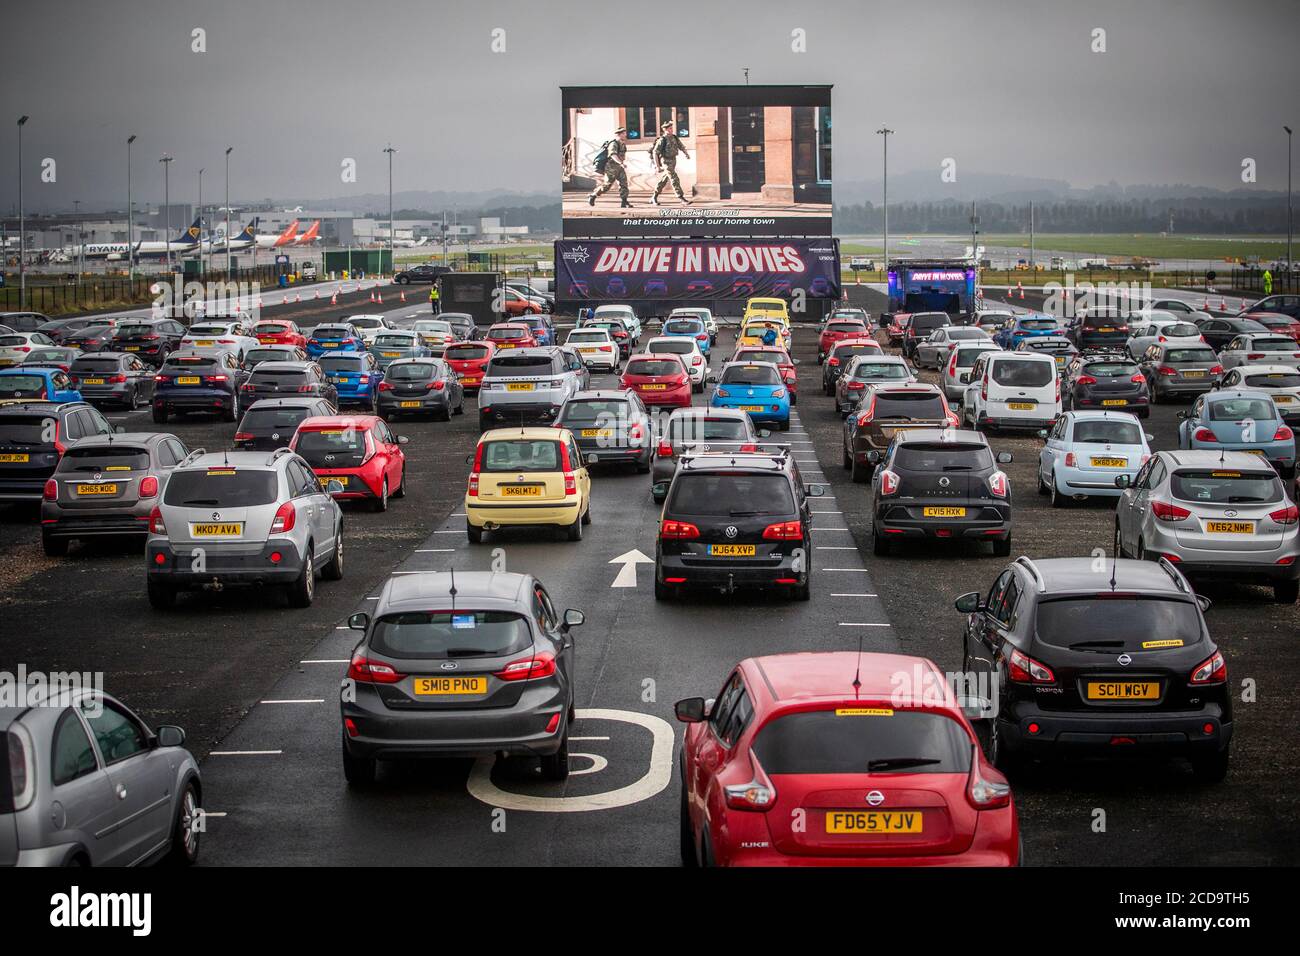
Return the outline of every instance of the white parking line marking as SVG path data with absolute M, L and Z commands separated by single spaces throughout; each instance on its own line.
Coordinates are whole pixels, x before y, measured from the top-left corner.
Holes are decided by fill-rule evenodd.
M 822 572 L 860 572 L 864 573 L 868 570 L 864 568 L 822 568 Z
M 873 623 L 851 622 L 839 622 L 838 626 L 855 627 L 891 627 L 890 623 Z
M 847 532 L 851 530 L 847 528 L 819 528 L 815 527 L 810 529 L 813 531 L 836 532 Z
M 842 514 L 842 511 L 812 511 L 811 514 Z
M 466 533 L 462 530 L 438 530 L 433 532 L 435 534 L 463 534 Z
M 455 549 L 416 549 L 414 553 L 454 553 Z
M 346 664 L 351 662 L 346 659 L 308 659 L 300 661 L 300 664 Z
M 210 751 L 208 756 L 243 756 L 266 755 L 280 755 L 284 752 L 281 750 L 251 750 L 247 751 Z
M 572 736 L 568 739 L 571 741 L 607 741 L 611 738 L 607 736 Z
M 874 598 L 879 595 L 872 593 L 832 592 L 830 596 L 835 597 L 853 597 Z
M 269 699 L 260 701 L 261 704 L 308 704 L 323 703 L 325 699 Z
M 203 810 L 202 815 L 206 818 L 223 818 L 227 816 L 227 812 L 220 812 Z

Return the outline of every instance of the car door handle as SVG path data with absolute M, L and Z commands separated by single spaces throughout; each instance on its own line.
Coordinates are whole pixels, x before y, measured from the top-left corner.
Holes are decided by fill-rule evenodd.
M 127 790 L 124 785 L 119 784 L 116 788 L 116 793 L 119 799 L 125 799 L 127 796 Z

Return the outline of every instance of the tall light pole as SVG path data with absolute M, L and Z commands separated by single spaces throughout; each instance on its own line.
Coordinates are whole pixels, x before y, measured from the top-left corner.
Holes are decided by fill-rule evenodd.
M 1288 138 L 1288 173 L 1287 180 L 1288 184 L 1287 193 L 1288 228 L 1287 253 L 1288 286 L 1290 287 L 1293 271 L 1292 246 L 1293 233 L 1292 202 L 1292 128 L 1288 126 L 1283 126 Z
M 165 244 L 167 267 L 168 274 L 173 271 L 172 263 L 170 234 L 171 228 L 169 193 L 169 167 L 174 158 L 165 153 L 158 161 L 164 165 L 165 187 L 165 210 L 166 225 Z
M 888 174 L 887 160 L 888 156 L 888 136 L 896 132 L 886 127 L 876 130 L 878 135 L 882 135 L 883 139 L 883 195 L 882 199 L 883 221 L 883 228 L 884 262 L 886 273 L 886 281 L 888 278 L 889 255 L 888 204 L 887 178 Z
M 206 224 L 203 216 L 204 210 L 202 196 L 202 180 L 205 169 L 201 167 L 198 171 L 198 206 L 200 227 L 199 232 L 199 245 L 198 249 L 200 272 L 206 273 L 205 253 L 203 243 L 203 229 Z
M 22 165 L 22 130 L 29 118 L 26 114 L 17 119 L 18 135 L 18 190 L 20 226 L 19 233 L 19 269 L 20 287 L 19 310 L 26 309 L 25 286 L 25 212 L 23 194 Z
M 226 266 L 226 276 L 228 281 L 231 268 L 231 240 L 229 178 L 229 171 L 230 155 L 234 146 L 228 146 L 225 151 L 225 180 L 226 184 L 225 195 L 225 224 Z
M 128 274 L 129 278 L 134 278 L 135 251 L 133 223 L 132 178 L 132 145 L 136 139 L 136 135 L 132 134 L 127 138 L 128 165 L 127 176 L 128 198 Z
M 392 170 L 393 154 L 398 151 L 389 144 L 383 151 L 388 154 L 388 182 L 389 204 L 389 225 L 390 267 L 395 273 L 394 246 L 394 237 Z

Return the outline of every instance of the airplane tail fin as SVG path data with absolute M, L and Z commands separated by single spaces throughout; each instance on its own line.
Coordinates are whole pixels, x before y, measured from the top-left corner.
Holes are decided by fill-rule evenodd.
M 175 242 L 185 244 L 195 245 L 199 243 L 202 235 L 202 231 L 203 221 L 201 215 L 195 219 L 193 223 L 176 238 Z
M 321 223 L 320 220 L 315 220 L 311 225 L 298 239 L 297 243 L 303 245 L 312 243 L 318 238 L 319 228 Z
M 280 246 L 292 243 L 298 229 L 299 224 L 299 220 L 294 219 L 276 241 L 275 246 Z

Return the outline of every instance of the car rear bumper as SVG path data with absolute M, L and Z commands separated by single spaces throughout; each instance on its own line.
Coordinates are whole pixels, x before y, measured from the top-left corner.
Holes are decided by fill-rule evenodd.
M 1158 377 L 1153 387 L 1159 395 L 1179 394 L 1200 394 L 1210 391 L 1214 382 L 1213 376 L 1208 376 L 1204 379 L 1182 380 L 1173 380 Z
M 1008 537 L 1011 532 L 1011 507 L 1007 504 L 977 503 L 964 503 L 967 510 L 981 512 L 980 517 L 932 518 L 920 518 L 898 515 L 906 509 L 893 504 L 877 511 L 874 524 L 890 538 L 970 538 L 998 540 Z M 925 503 L 921 502 L 907 507 L 926 507 Z M 945 502 L 936 505 L 945 507 L 951 503 Z
M 110 387 L 86 386 L 82 385 L 79 389 L 81 395 L 84 400 L 93 404 L 99 402 L 129 402 L 133 392 L 133 387 L 127 383 Z
M 587 461 L 599 464 L 621 462 L 635 462 L 639 464 L 648 464 L 652 452 L 648 446 L 637 447 L 633 446 L 618 447 L 614 446 L 600 446 L 598 439 L 578 439 L 578 446 Z
M 1068 750 L 1120 756 L 1159 752 L 1174 755 L 1214 755 L 1230 745 L 1233 721 L 1224 719 L 1222 708 L 1217 704 L 1209 704 L 1202 711 L 1166 713 L 1107 710 L 1101 713 L 1064 713 L 1045 710 L 1031 704 L 1017 705 L 1012 720 L 997 719 L 1000 738 L 1009 749 L 1033 755 Z M 1037 725 L 1038 733 L 1030 733 L 1030 725 Z
M 992 427 L 1006 429 L 1030 429 L 1037 430 L 1050 427 L 1055 420 L 1055 413 L 1050 417 L 1008 416 L 1004 413 L 1000 415 L 985 415 L 982 419 L 983 423 Z
M 746 562 L 722 559 L 714 562 L 704 558 L 683 559 L 680 555 L 659 555 L 656 563 L 656 577 L 660 583 L 680 587 L 730 590 L 734 588 L 764 588 L 780 581 L 785 584 L 802 584 L 807 582 L 807 571 L 794 569 L 800 559 L 792 555 L 780 555 L 778 559 L 762 558 Z
M 156 393 L 153 399 L 153 406 L 169 409 L 202 410 L 223 409 L 233 407 L 236 400 L 234 394 L 202 390 L 198 390 L 191 392 L 170 392 Z M 250 394 L 247 399 L 250 403 L 255 398 Z
M 499 402 L 493 399 L 490 404 L 484 405 L 481 400 L 479 412 L 480 424 L 484 426 L 499 424 L 516 425 L 523 423 L 536 422 L 550 424 L 558 413 L 564 401 L 564 396 L 557 394 L 542 401 L 518 402 Z
M 1182 548 L 1163 549 L 1155 546 L 1161 542 L 1154 542 L 1148 549 L 1176 555 L 1180 559 L 1173 564 L 1187 577 L 1204 579 L 1209 578 L 1219 580 L 1226 579 L 1244 583 L 1262 583 L 1266 584 L 1283 583 L 1297 579 L 1300 575 L 1300 555 L 1287 566 L 1275 563 L 1281 552 L 1256 552 L 1263 559 L 1255 563 L 1239 558 L 1249 558 L 1250 553 L 1239 555 L 1237 560 L 1224 560 L 1218 556 L 1198 560 L 1198 553 Z M 1293 545 L 1292 554 L 1297 554 Z M 1199 555 L 1208 555 L 1206 551 Z
M 515 502 L 483 503 L 467 497 L 465 507 L 467 524 L 479 528 L 488 528 L 535 525 L 571 525 L 579 513 L 579 500 L 575 496 L 564 502 L 548 501 L 532 503 Z
M 201 587 L 216 584 L 227 585 L 288 584 L 297 579 L 302 572 L 302 557 L 292 541 L 267 542 L 260 550 L 252 549 L 229 553 L 207 548 L 198 555 L 192 553 L 202 548 L 198 543 L 175 550 L 169 542 L 151 540 L 145 549 L 148 581 L 180 589 Z M 272 553 L 280 553 L 279 563 L 271 560 Z
M 746 411 L 754 423 L 771 422 L 784 423 L 790 420 L 790 409 L 788 404 L 780 404 L 773 402 L 762 404 L 762 411 Z M 723 408 L 735 410 L 746 410 L 745 405 L 756 405 L 752 402 L 735 402 L 715 401 L 710 404 L 714 408 Z
M 75 513 L 45 503 L 42 507 L 41 528 L 43 536 L 51 538 L 84 538 L 100 536 L 147 535 L 151 505 L 137 505 L 117 510 L 102 509 L 94 513 Z
M 0 478 L 0 501 L 39 501 L 43 499 L 43 494 L 45 481 L 53 474 L 53 467 L 49 473 L 41 477 L 20 479 L 8 479 Z
M 432 412 L 430 411 L 448 412 L 451 406 L 449 393 L 445 389 L 440 392 L 411 396 L 388 397 L 390 393 L 381 393 L 377 403 L 378 411 L 382 414 Z M 414 402 L 416 405 L 405 404 Z

